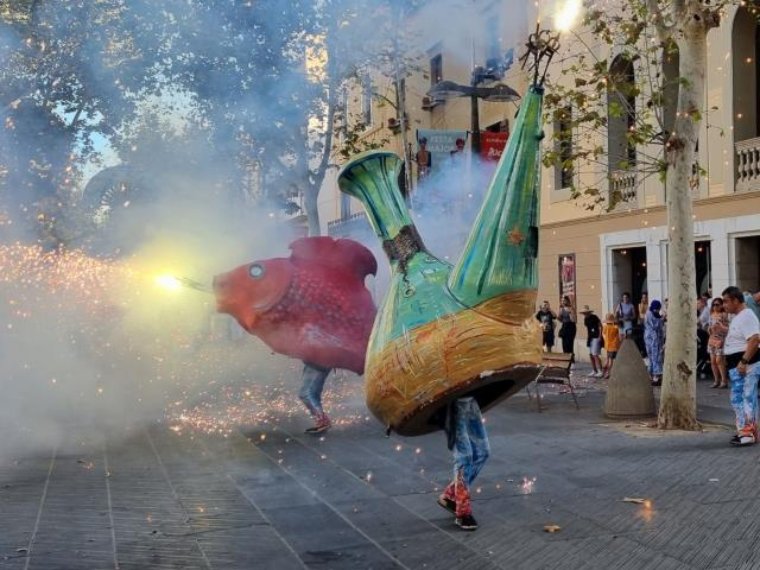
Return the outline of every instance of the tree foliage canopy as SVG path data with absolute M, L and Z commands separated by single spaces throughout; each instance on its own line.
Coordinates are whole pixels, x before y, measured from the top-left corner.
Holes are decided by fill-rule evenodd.
M 204 173 L 203 181 L 222 190 L 223 199 L 241 200 L 253 190 L 272 208 L 285 208 L 297 190 L 316 200 L 334 143 L 330 126 L 340 107 L 340 83 L 378 56 L 393 27 L 376 25 L 391 10 L 416 3 L 403 0 L 295 0 L 289 1 L 153 0 L 0 0 L 0 147 L 0 186 L 5 216 L 34 223 L 71 202 L 72 190 L 103 160 L 106 147 L 123 163 L 165 182 L 170 168 L 179 165 L 188 179 Z
M 624 172 L 636 172 L 638 185 L 654 174 L 664 180 L 668 166 L 667 151 L 680 142 L 672 138 L 675 127 L 679 88 L 689 84 L 689 78 L 681 75 L 679 43 L 687 32 L 686 12 L 706 22 L 706 30 L 716 26 L 730 1 L 705 2 L 678 0 L 655 2 L 648 0 L 625 0 L 611 5 L 591 2 L 578 32 L 571 32 L 564 42 L 573 47 L 561 63 L 561 69 L 550 78 L 546 102 L 547 122 L 555 124 L 563 123 L 564 129 L 553 133 L 555 144 L 543 156 L 544 166 L 570 169 L 574 174 L 573 196 L 583 202 L 588 209 L 613 209 L 626 198 L 615 183 Z M 618 149 L 612 148 L 609 142 L 611 131 L 622 119 L 625 123 Z M 710 109 L 691 109 L 687 112 L 696 123 L 708 116 Z M 696 186 L 705 169 L 695 162 L 692 184 Z

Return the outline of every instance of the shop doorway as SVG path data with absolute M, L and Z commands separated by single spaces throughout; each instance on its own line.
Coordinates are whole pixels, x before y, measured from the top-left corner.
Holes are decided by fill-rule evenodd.
M 643 292 L 647 291 L 647 269 L 646 246 L 616 249 L 612 250 L 612 284 L 610 301 L 611 305 L 610 310 L 616 306 L 624 292 L 629 292 L 634 303 L 638 303 Z
M 755 291 L 760 288 L 760 236 L 749 236 L 735 239 L 735 264 L 736 286 L 745 291 Z

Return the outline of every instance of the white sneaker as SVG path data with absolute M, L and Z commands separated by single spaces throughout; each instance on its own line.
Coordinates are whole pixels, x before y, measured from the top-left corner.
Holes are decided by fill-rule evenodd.
M 601 371 L 594 373 L 594 377 L 598 378 L 602 378 L 604 375 L 605 374 Z
M 586 375 L 586 376 L 590 378 L 595 377 L 597 373 L 593 371 L 592 371 Z

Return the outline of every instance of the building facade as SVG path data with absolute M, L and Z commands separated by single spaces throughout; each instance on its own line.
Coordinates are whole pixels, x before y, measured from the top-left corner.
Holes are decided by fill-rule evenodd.
M 709 292 L 717 296 L 729 284 L 752 290 L 760 288 L 760 131 L 758 58 L 760 39 L 754 8 L 744 6 L 729 8 L 720 26 L 709 33 L 706 95 L 707 109 L 703 115 L 698 150 L 699 163 L 705 169 L 693 189 L 696 274 L 694 281 L 694 295 Z M 655 176 L 646 177 L 635 169 L 625 172 L 586 172 L 575 175 L 573 182 L 581 189 L 587 181 L 583 177 L 610 178 L 606 191 L 617 190 L 627 199 L 610 210 L 589 211 L 583 202 L 573 198 L 571 189 L 562 185 L 556 167 L 545 169 L 542 181 L 540 296 L 555 303 L 563 291 L 573 291 L 578 306 L 587 304 L 600 314 L 613 310 L 623 292 L 629 292 L 636 303 L 644 292 L 652 299 L 667 299 L 669 286 L 667 279 L 668 251 L 664 184 Z M 598 142 L 607 146 L 608 157 L 613 155 L 621 144 L 611 119 L 605 139 Z M 613 53 L 603 53 L 613 66 L 620 62 Z M 675 112 L 674 101 L 667 101 L 664 113 Z M 667 75 L 671 62 L 666 61 L 660 70 Z M 638 153 L 652 149 L 632 149 L 634 162 Z M 644 102 L 642 98 L 633 102 L 633 111 Z M 555 66 L 572 65 L 572 57 Z M 634 82 L 647 79 L 631 77 Z
M 556 306 L 563 294 L 572 294 L 577 306 L 588 305 L 601 315 L 613 310 L 623 292 L 629 292 L 636 303 L 645 291 L 651 300 L 668 298 L 667 266 L 668 254 L 664 184 L 655 176 L 646 177 L 635 169 L 617 172 L 608 165 L 576 172 L 548 166 L 542 172 L 539 296 Z M 752 5 L 728 8 L 719 28 L 712 30 L 709 35 L 706 107 L 701 126 L 698 154 L 703 171 L 693 189 L 696 269 L 693 292 L 718 294 L 731 283 L 746 289 L 760 289 L 760 47 L 760 33 Z M 418 147 L 414 133 L 419 129 L 470 129 L 472 122 L 470 100 L 466 97 L 439 102 L 426 95 L 435 83 L 448 79 L 466 85 L 477 62 L 487 62 L 490 56 L 523 45 L 529 33 L 535 29 L 536 15 L 528 9 L 517 17 L 508 10 L 507 2 L 475 2 L 468 18 L 470 33 L 457 39 L 436 31 L 437 21 L 423 8 L 409 24 L 424 39 L 417 54 L 423 73 L 406 78 L 406 95 L 412 147 L 405 154 L 415 173 L 418 165 L 409 158 Z M 321 214 L 331 235 L 349 235 L 368 230 L 360 205 L 351 203 L 339 195 L 333 178 L 324 190 Z M 637 153 L 650 153 L 651 149 L 626 148 L 620 129 L 626 129 L 626 116 L 611 121 L 598 142 L 610 156 L 623 153 L 625 159 L 635 162 Z M 395 109 L 376 105 L 366 137 L 388 135 L 387 148 L 404 156 L 399 134 L 392 131 Z M 574 197 L 572 187 L 581 188 L 592 179 L 605 179 L 602 192 L 615 192 L 625 198 L 614 206 L 589 209 L 587 203 Z M 509 124 L 516 111 L 516 104 L 478 101 L 481 128 Z M 549 70 L 553 77 L 572 63 L 578 47 L 568 41 Z M 516 64 L 499 80 L 524 93 L 527 81 Z M 632 81 L 643 81 L 616 53 L 596 53 L 630 75 Z M 673 73 L 674 61 L 664 59 L 661 73 Z M 545 126 L 547 133 L 566 127 L 556 122 Z M 674 101 L 667 101 L 664 113 L 675 113 Z M 644 99 L 629 101 L 633 112 Z M 557 144 L 547 135 L 546 144 Z

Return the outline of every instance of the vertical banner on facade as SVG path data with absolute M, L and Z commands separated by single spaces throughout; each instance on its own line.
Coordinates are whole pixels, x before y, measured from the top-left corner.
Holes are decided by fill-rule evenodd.
M 559 255 L 559 288 L 560 300 L 565 296 L 569 296 L 574 307 L 576 306 L 576 277 L 575 254 Z
M 423 178 L 439 176 L 441 172 L 464 163 L 464 151 L 468 133 L 464 130 L 417 129 L 417 147 L 414 152 L 417 164 L 418 181 L 422 182 Z
M 508 139 L 509 133 L 505 132 L 492 132 L 486 131 L 481 133 L 481 153 L 480 155 L 483 160 L 498 162 L 500 159 L 506 145 Z

